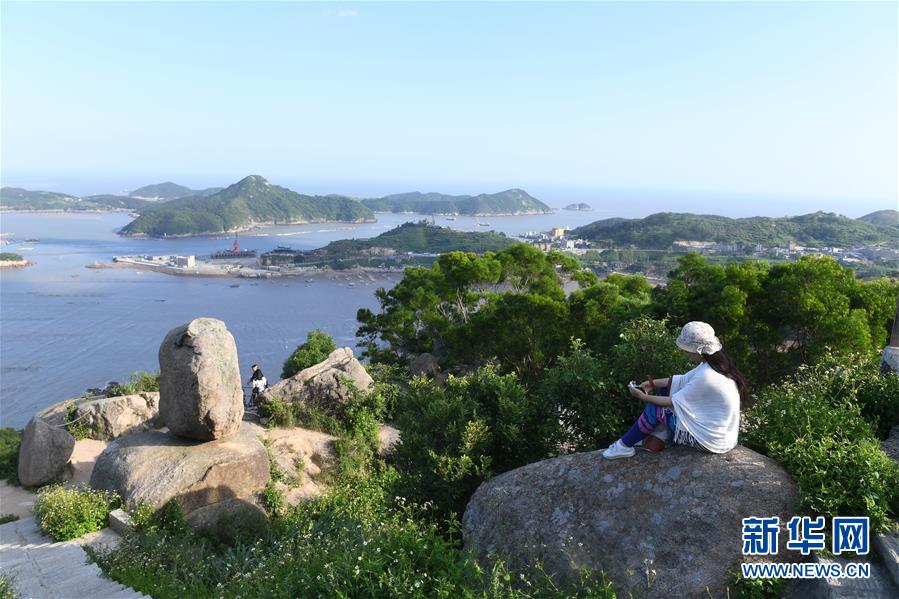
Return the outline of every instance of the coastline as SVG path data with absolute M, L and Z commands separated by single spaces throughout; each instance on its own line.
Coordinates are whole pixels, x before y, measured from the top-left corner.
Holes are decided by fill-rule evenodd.
M 114 262 L 96 262 L 83 266 L 89 269 L 130 269 L 148 271 L 175 276 L 190 277 L 242 279 L 257 280 L 294 279 L 302 278 L 311 279 L 329 278 L 334 280 L 367 279 L 372 281 L 394 274 L 401 276 L 404 270 L 355 266 L 347 269 L 337 270 L 330 267 L 311 267 L 277 271 L 272 271 L 242 264 L 227 263 L 223 264 L 211 264 L 205 262 L 194 268 L 179 267 L 128 261 L 116 261 Z
M 20 269 L 29 267 L 34 265 L 34 263 L 27 260 L 23 260 L 19 261 L 0 261 L 0 269 Z
M 271 222 L 267 223 L 259 222 L 254 222 L 252 225 L 226 231 L 215 231 L 165 235 L 161 236 L 157 235 L 151 235 L 144 233 L 124 233 L 119 230 L 116 234 L 122 237 L 132 239 L 183 239 L 197 237 L 222 236 L 228 236 L 276 226 L 291 226 L 315 224 L 359 224 L 376 223 L 378 219 L 361 219 L 350 221 L 320 220 L 289 222 Z

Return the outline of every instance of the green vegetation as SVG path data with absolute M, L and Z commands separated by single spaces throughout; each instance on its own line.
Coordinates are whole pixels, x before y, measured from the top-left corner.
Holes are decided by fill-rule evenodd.
M 879 351 L 885 344 L 894 315 L 899 285 L 883 280 L 859 282 L 851 271 L 829 258 L 806 257 L 796 261 L 770 266 L 764 262 L 748 261 L 723 266 L 710 264 L 705 258 L 692 254 L 681 259 L 677 268 L 670 273 L 668 285 L 654 288 L 652 312 L 659 316 L 670 315 L 674 323 L 701 320 L 711 323 L 727 349 L 756 384 L 775 382 L 795 371 L 799 365 L 817 363 L 831 347 L 845 353 Z
M 585 203 L 573 203 L 565 206 L 564 210 L 581 211 L 592 211 L 592 207 Z
M 481 253 L 488 251 L 500 251 L 515 242 L 501 233 L 492 232 L 463 232 L 429 224 L 423 221 L 416 223 L 408 222 L 370 239 L 356 240 L 339 240 L 330 243 L 321 250 L 324 255 L 338 257 L 357 254 L 376 248 L 385 248 L 400 252 L 410 252 L 439 254 L 454 251 Z
M 325 360 L 329 354 L 337 349 L 333 339 L 319 328 L 307 333 L 307 341 L 299 346 L 284 363 L 281 375 L 281 379 L 286 379 L 309 367 Z
M 77 538 L 88 533 L 100 530 L 105 527 L 110 511 L 119 507 L 120 501 L 117 495 L 89 489 L 67 488 L 60 485 L 51 485 L 41 488 L 34 507 L 36 519 L 42 531 L 58 542 Z
M 18 455 L 22 437 L 22 431 L 7 427 L 0 428 L 0 480 L 5 480 L 16 485 L 20 484 L 18 478 Z
M 376 212 L 411 213 L 443 215 L 463 215 L 476 216 L 518 214 L 547 214 L 553 212 L 550 207 L 520 189 L 511 189 L 498 193 L 473 196 L 462 195 L 456 196 L 437 193 L 425 193 L 415 192 L 391 195 L 380 198 L 361 200 L 364 205 Z
M 11 514 L 2 514 L 0 517 L 0 525 L 19 520 L 19 516 Z
M 858 220 L 874 225 L 883 226 L 890 226 L 895 227 L 899 226 L 899 211 L 887 209 L 874 212 L 861 217 Z
M 20 262 L 24 260 L 24 257 L 18 254 L 9 252 L 2 252 L 0 255 L 0 262 L 5 261 Z
M 14 579 L 10 578 L 5 575 L 0 575 L 0 599 L 17 599 L 18 595 L 14 587 Z
M 157 237 L 223 233 L 239 230 L 255 224 L 285 224 L 320 221 L 360 222 L 373 219 L 373 213 L 355 199 L 342 196 L 311 196 L 301 195 L 285 188 L 273 185 L 260 176 L 251 175 L 225 189 L 206 197 L 190 197 L 155 204 L 122 229 L 121 235 L 143 235 Z
M 177 199 L 194 196 L 204 197 L 216 193 L 223 189 L 218 187 L 201 190 L 196 190 L 170 182 L 165 182 L 144 186 L 133 191 L 128 195 L 131 197 L 164 200 L 164 201 Z
M 899 466 L 881 451 L 877 435 L 899 423 L 899 374 L 880 374 L 878 357 L 872 354 L 865 356 L 824 356 L 814 365 L 801 365 L 796 374 L 759 392 L 754 406 L 744 414 L 748 428 L 742 441 L 748 446 L 766 454 L 782 463 L 799 484 L 802 504 L 810 512 L 817 515 L 861 515 L 870 517 L 872 526 L 882 528 L 890 526 L 892 516 L 899 515 Z
M 124 384 L 118 383 L 109 386 L 104 392 L 106 397 L 112 397 L 135 394 L 146 392 L 159 392 L 159 379 L 160 373 L 157 371 L 152 373 L 141 371 L 133 373 L 129 378 L 129 382 Z
M 894 227 L 882 226 L 829 213 L 817 212 L 800 216 L 777 218 L 758 217 L 734 219 L 720 216 L 673 213 L 657 213 L 642 219 L 611 218 L 597 221 L 573 230 L 571 236 L 619 247 L 631 246 L 644 249 L 668 249 L 675 240 L 711 241 L 730 245 L 751 246 L 758 244 L 767 247 L 787 247 L 791 241 L 803 246 L 819 247 L 832 246 L 844 247 L 885 242 L 894 247 L 899 245 L 899 231 Z
M 125 210 L 140 211 L 152 205 L 152 202 L 123 196 L 103 195 L 80 197 L 59 193 L 43 191 L 31 191 L 20 188 L 4 187 L 0 190 L 0 208 L 8 210 L 43 210 L 88 211 Z
M 74 437 L 76 441 L 91 438 L 94 432 L 91 426 L 79 418 L 78 413 L 77 406 L 74 402 L 67 406 L 66 415 L 65 426 L 69 433 Z

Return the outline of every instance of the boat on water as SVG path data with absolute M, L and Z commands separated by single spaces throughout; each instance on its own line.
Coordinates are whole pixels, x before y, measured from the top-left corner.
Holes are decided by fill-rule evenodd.
M 28 243 L 39 243 L 41 240 L 38 238 L 30 238 L 23 240 Z
M 446 217 L 445 220 L 451 221 L 455 221 L 457 219 L 454 217 Z
M 478 223 L 477 226 L 486 227 L 490 226 L 490 223 Z

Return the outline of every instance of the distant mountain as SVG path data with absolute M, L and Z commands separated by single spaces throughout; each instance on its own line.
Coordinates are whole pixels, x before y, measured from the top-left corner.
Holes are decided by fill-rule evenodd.
M 595 241 L 605 241 L 617 246 L 632 246 L 645 249 L 666 249 L 676 240 L 711 241 L 719 243 L 786 247 L 791 241 L 803 246 L 816 247 L 838 246 L 843 247 L 884 242 L 899 248 L 899 229 L 875 225 L 831 213 L 817 212 L 800 216 L 778 218 L 758 217 L 734 219 L 720 216 L 676 213 L 657 213 L 642 219 L 611 218 L 597 221 L 573 230 L 570 236 Z
M 585 203 L 573 203 L 565 206 L 564 210 L 577 211 L 592 211 L 592 207 Z
M 399 252 L 442 253 L 453 251 L 462 251 L 480 253 L 488 251 L 501 251 L 516 241 L 499 232 L 463 232 L 422 222 L 414 223 L 408 222 L 372 238 L 359 240 L 352 239 L 334 241 L 317 251 L 333 257 L 337 257 L 355 254 L 373 248 L 388 248 Z
M 512 189 L 494 194 L 481 194 L 476 196 L 460 195 L 455 196 L 437 193 L 426 193 L 414 192 L 390 195 L 381 198 L 363 199 L 362 203 L 375 212 L 408 213 L 443 215 L 460 215 L 479 216 L 500 215 L 545 214 L 553 212 L 550 207 L 520 189 Z
M 13 210 L 31 210 L 95 211 L 126 210 L 140 211 L 153 203 L 145 200 L 121 196 L 105 195 L 99 195 L 84 197 L 78 197 L 62 193 L 43 191 L 33 191 L 11 187 L 3 187 L 0 191 L 0 209 Z
M 349 222 L 361 222 L 374 220 L 374 214 L 357 200 L 343 196 L 314 196 L 302 195 L 288 189 L 273 185 L 260 176 L 252 175 L 216 193 L 205 197 L 190 196 L 158 204 L 147 210 L 120 231 L 122 235 L 159 237 L 210 234 L 238 231 L 261 225 L 293 224 L 330 221 Z
M 874 225 L 883 226 L 890 226 L 895 227 L 899 226 L 899 211 L 887 209 L 874 212 L 861 217 L 858 220 Z
M 206 197 L 220 191 L 224 188 L 219 187 L 209 188 L 202 190 L 194 190 L 184 186 L 171 182 L 162 183 L 144 186 L 131 192 L 128 196 L 137 198 L 155 200 L 171 200 L 194 196 Z

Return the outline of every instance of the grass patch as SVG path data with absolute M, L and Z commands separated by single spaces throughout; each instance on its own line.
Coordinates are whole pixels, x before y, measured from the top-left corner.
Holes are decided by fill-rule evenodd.
M 76 403 L 72 403 L 67 406 L 65 426 L 69 433 L 74 437 L 76 441 L 91 438 L 94 432 L 93 428 L 79 417 Z
M 19 485 L 17 470 L 18 466 L 18 455 L 21 444 L 22 436 L 22 431 L 7 427 L 5 428 L 0 428 L 0 479 L 5 480 L 13 484 Z
M 57 484 L 45 487 L 40 490 L 34 508 L 37 521 L 42 531 L 58 542 L 77 538 L 88 533 L 100 530 L 106 526 L 109 512 L 121 505 L 117 495 L 85 488 L 67 488 Z

